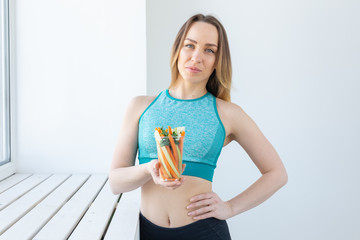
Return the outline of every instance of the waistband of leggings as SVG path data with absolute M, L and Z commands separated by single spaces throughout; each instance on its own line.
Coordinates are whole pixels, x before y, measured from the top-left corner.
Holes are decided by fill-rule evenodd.
M 140 212 L 140 217 L 145 223 L 150 225 L 154 228 L 164 231 L 179 230 L 195 227 L 204 223 L 205 222 L 211 222 L 209 223 L 215 222 L 224 221 L 226 220 L 219 220 L 215 218 L 210 218 L 199 220 L 189 224 L 183 226 L 171 228 L 172 227 L 163 227 L 155 224 L 149 220 Z

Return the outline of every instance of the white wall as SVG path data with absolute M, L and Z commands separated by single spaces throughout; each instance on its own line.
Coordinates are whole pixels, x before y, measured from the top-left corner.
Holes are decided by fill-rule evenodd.
M 136 95 L 145 94 L 146 86 L 146 70 L 145 1 L 106 0 L 102 1 L 60 0 L 22 0 L 14 2 L 14 59 L 13 110 L 13 160 L 16 164 L 18 172 L 108 172 L 124 111 L 130 98 Z
M 360 2 L 348 0 L 284 1 L 280 0 L 270 1 L 200 0 L 196 1 L 184 0 L 179 2 L 164 0 L 147 0 L 147 60 L 148 94 L 153 95 L 168 87 L 170 80 L 169 59 L 171 46 L 180 27 L 191 15 L 200 12 L 207 14 L 213 14 L 220 19 L 227 30 L 231 49 L 233 64 L 233 81 L 232 100 L 244 108 L 247 113 L 253 118 L 280 154 L 287 168 L 289 176 L 289 183 L 270 199 L 258 207 L 228 220 L 233 239 L 304 240 L 317 240 L 322 239 L 333 240 L 344 239 L 351 240 L 360 239 L 359 219 L 360 209 L 359 175 L 360 163 L 360 124 L 360 81 Z M 232 143 L 223 150 L 215 172 L 214 189 L 225 201 L 242 191 L 260 176 L 257 169 L 242 149 L 236 143 Z

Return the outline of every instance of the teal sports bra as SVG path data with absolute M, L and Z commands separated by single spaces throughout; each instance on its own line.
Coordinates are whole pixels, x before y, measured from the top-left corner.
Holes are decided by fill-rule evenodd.
M 225 129 L 222 123 L 217 110 L 215 96 L 208 92 L 199 98 L 189 100 L 177 99 L 171 96 L 166 88 L 156 98 L 145 110 L 142 114 L 139 120 L 138 143 L 138 153 L 139 163 L 142 164 L 158 158 L 157 153 L 156 142 L 154 138 L 154 132 L 156 127 L 185 127 L 186 132 L 183 149 L 183 161 L 186 165 L 183 175 L 193 176 L 212 181 L 218 158 L 222 149 L 225 138 Z

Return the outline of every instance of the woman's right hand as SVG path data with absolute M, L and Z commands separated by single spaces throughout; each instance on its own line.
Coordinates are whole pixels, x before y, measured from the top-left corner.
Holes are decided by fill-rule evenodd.
M 164 181 L 160 176 L 159 167 L 160 169 L 160 164 L 158 160 L 156 158 L 148 163 L 147 168 L 148 172 L 150 173 L 155 184 L 164 187 L 168 189 L 172 189 L 173 190 L 181 186 L 184 181 L 184 177 L 182 176 L 180 180 L 170 181 Z M 185 169 L 185 164 L 183 164 L 183 169 Z

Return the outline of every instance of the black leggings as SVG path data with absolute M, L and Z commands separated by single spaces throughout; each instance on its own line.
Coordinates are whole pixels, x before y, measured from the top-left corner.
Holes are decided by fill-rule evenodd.
M 228 226 L 225 220 L 219 220 L 215 218 L 210 218 L 194 222 L 185 226 L 174 228 L 169 228 L 158 226 L 151 222 L 147 219 L 140 213 L 140 240 L 194 240 L 231 240 L 229 231 Z

